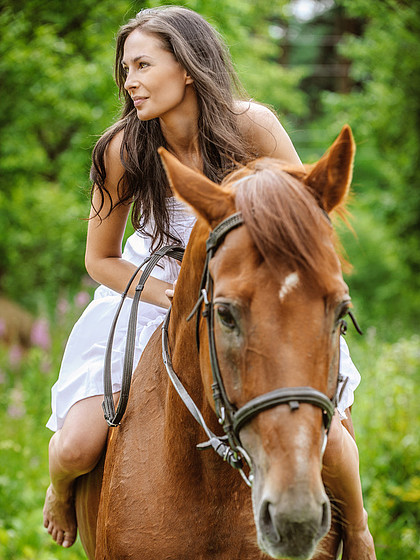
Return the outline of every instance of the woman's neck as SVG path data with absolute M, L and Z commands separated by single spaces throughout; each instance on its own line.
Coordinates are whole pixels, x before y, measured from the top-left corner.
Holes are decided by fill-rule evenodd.
M 193 168 L 201 170 L 203 166 L 200 153 L 198 137 L 198 107 L 195 97 L 188 103 L 184 104 L 183 110 L 160 118 L 160 124 L 162 132 L 167 144 L 167 148 L 183 163 Z

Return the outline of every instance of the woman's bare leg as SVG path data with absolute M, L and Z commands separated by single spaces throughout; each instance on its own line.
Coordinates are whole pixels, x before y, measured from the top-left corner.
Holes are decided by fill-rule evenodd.
M 323 469 L 322 474 L 324 482 L 332 493 L 337 502 L 343 517 L 343 529 L 344 533 L 343 544 L 343 560 L 372 560 L 376 559 L 373 540 L 368 527 L 367 514 L 363 506 L 363 499 L 359 471 L 359 455 L 355 441 L 348 431 L 342 424 L 336 410 L 331 427 L 327 445 L 323 459 Z M 350 422 L 349 430 L 353 429 Z
M 47 491 L 44 507 L 44 525 L 55 541 L 64 547 L 70 547 L 76 539 L 77 528 L 74 505 L 74 482 L 76 478 L 90 471 L 95 467 L 101 456 L 105 445 L 109 426 L 105 422 L 101 405 L 104 396 L 93 396 L 80 401 L 74 404 L 66 416 L 63 427 L 52 436 L 49 446 L 49 466 L 51 483 Z M 115 400 L 119 397 L 116 393 Z

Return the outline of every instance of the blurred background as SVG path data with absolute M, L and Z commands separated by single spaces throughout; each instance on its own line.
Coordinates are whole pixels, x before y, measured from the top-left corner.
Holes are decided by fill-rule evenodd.
M 420 447 L 418 442 L 420 385 L 420 190 L 419 167 L 420 115 L 420 3 L 399 0 L 190 0 L 181 3 L 204 15 L 223 35 L 250 97 L 274 107 L 304 162 L 311 163 L 321 156 L 345 123 L 351 124 L 357 145 L 350 221 L 354 231 L 336 224 L 353 272 L 346 277 L 364 336 L 347 335 L 353 359 L 363 376 L 352 411 L 360 453 L 363 489 L 379 560 L 420 558 Z M 84 269 L 84 251 L 89 199 L 90 152 L 98 136 L 119 116 L 120 104 L 112 75 L 116 30 L 140 9 L 170 2 L 114 0 L 0 0 L 0 531 L 0 559 L 84 559 L 80 542 L 66 552 L 51 542 L 42 527 L 42 505 L 48 481 L 47 454 L 49 431 L 44 427 L 50 412 L 50 389 L 56 378 L 65 341 L 73 324 L 95 290 Z

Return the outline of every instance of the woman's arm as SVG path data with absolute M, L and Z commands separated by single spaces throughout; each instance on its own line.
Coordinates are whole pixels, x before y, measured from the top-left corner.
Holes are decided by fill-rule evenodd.
M 99 191 L 95 190 L 93 196 L 93 205 L 91 209 L 88 227 L 85 261 L 86 268 L 90 276 L 96 281 L 122 294 L 136 267 L 122 258 L 122 243 L 125 229 L 130 210 L 130 204 L 121 204 L 115 207 L 118 200 L 117 184 L 125 171 L 120 160 L 120 148 L 122 140 L 122 131 L 113 138 L 108 147 L 105 155 L 106 179 L 106 186 L 112 198 L 114 208 L 107 218 L 111 201 L 105 196 L 104 205 L 98 216 L 94 208 L 99 208 L 101 199 Z M 142 300 L 165 308 L 169 307 L 169 301 L 165 294 L 165 290 L 172 288 L 172 285 L 152 277 L 148 278 L 142 296 Z M 130 298 L 134 296 L 134 291 L 140 272 L 137 279 L 133 282 L 129 294 Z
M 242 102 L 238 102 L 238 107 L 241 112 L 238 117 L 238 123 L 240 131 L 248 141 L 258 157 L 270 157 L 277 158 L 288 164 L 299 168 L 303 167 L 298 155 L 287 133 L 276 116 L 271 110 L 264 106 L 254 102 Z

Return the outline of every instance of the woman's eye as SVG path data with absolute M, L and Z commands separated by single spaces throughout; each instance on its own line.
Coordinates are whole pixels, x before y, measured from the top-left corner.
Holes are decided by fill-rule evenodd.
M 218 305 L 217 308 L 217 314 L 221 323 L 226 327 L 231 330 L 235 329 L 237 325 L 235 319 L 228 306 L 224 305 Z
M 148 64 L 144 62 L 140 62 L 139 65 L 139 69 L 142 69 L 148 66 Z

